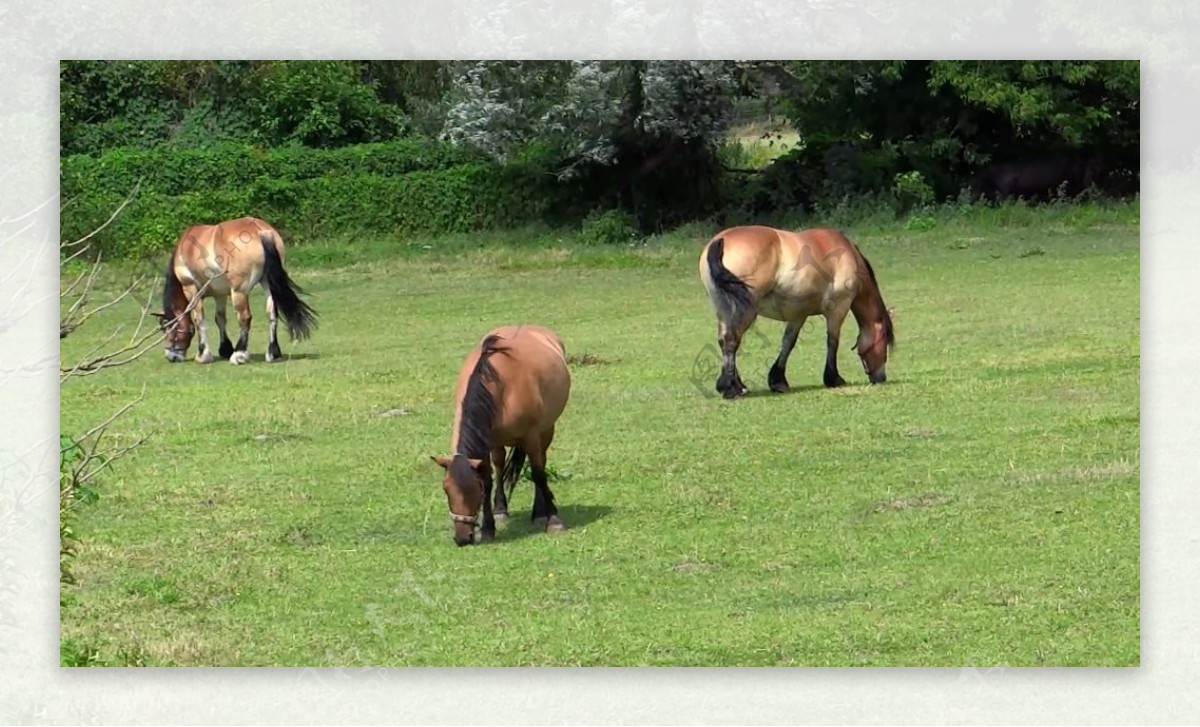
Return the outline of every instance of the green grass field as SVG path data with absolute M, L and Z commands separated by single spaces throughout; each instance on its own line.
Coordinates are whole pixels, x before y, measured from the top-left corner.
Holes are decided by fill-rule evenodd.
M 791 394 L 767 394 L 765 379 L 783 324 L 760 320 L 740 359 L 752 396 L 732 403 L 715 397 L 715 324 L 696 271 L 697 254 L 712 229 L 698 227 L 620 250 L 577 246 L 542 232 L 523 243 L 510 236 L 476 236 L 398 245 L 382 242 L 294 249 L 288 264 L 322 318 L 310 343 L 284 346 L 291 360 L 266 365 L 263 299 L 257 294 L 250 366 L 168 364 L 157 351 L 130 366 L 65 385 L 60 408 L 64 434 L 87 429 L 145 390 L 145 399 L 115 426 L 116 440 L 151 439 L 99 482 L 100 500 L 82 511 L 76 586 L 64 588 L 61 615 L 65 664 L 87 654 L 102 664 L 178 665 L 1137 665 L 1139 661 L 1139 216 L 1137 204 L 1107 208 L 988 211 L 940 221 L 931 231 L 906 231 L 902 222 L 850 231 L 876 267 L 886 302 L 897 309 L 898 340 L 885 385 L 869 387 L 847 343 L 840 358 L 846 389 L 822 389 L 824 321 L 810 323 L 790 361 Z M 572 355 L 591 355 L 573 368 L 573 394 L 549 457 L 561 513 L 572 529 L 556 537 L 534 532 L 527 523 L 533 488 L 523 482 L 495 544 L 465 548 L 453 545 L 439 470 L 428 457 L 448 450 L 455 376 L 468 349 L 493 325 L 528 320 L 557 328 Z M 63 361 L 76 359 L 138 313 L 132 300 L 63 342 Z

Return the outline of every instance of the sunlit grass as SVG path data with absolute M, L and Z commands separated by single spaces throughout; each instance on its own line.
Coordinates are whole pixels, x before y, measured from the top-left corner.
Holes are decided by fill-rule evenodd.
M 293 248 L 289 265 L 322 317 L 311 342 L 285 346 L 289 361 L 266 365 L 262 296 L 256 295 L 250 366 L 169 364 L 156 353 L 123 370 L 68 384 L 61 397 L 63 432 L 83 431 L 146 389 L 146 398 L 112 432 L 120 440 L 149 435 L 149 442 L 99 482 L 100 501 L 82 511 L 76 586 L 66 590 L 61 629 L 70 654 L 90 654 L 100 663 L 219 665 L 1136 665 L 1139 660 L 1139 256 L 1136 206 L 936 213 L 933 229 L 910 231 L 901 223 L 863 224 L 852 231 L 879 274 L 886 302 L 897 309 L 898 344 L 885 386 L 869 387 L 846 346 L 840 360 L 849 388 L 822 389 L 824 325 L 814 322 L 790 360 L 790 395 L 767 395 L 766 376 L 783 325 L 764 320 L 747 339 L 740 366 L 754 396 L 731 404 L 715 397 L 714 321 L 695 271 L 697 251 L 714 229 L 699 226 L 623 248 L 583 248 L 554 230 L 421 240 L 375 240 Z M 455 375 L 466 351 L 492 326 L 524 320 L 558 329 L 573 357 L 573 394 L 551 453 L 555 493 L 570 531 L 558 537 L 534 532 L 527 522 L 531 493 L 526 483 L 516 495 L 513 520 L 489 546 L 460 549 L 452 544 L 439 472 L 428 456 L 448 451 Z M 137 313 L 132 301 L 63 342 L 64 361 L 89 349 Z M 115 288 L 127 269 L 105 278 Z

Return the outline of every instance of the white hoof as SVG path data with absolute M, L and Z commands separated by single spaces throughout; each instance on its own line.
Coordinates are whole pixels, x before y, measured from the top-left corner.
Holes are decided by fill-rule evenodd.
M 210 350 L 198 355 L 196 359 L 197 363 L 204 364 L 211 363 L 214 359 L 213 355 Z
M 247 363 L 250 361 L 250 356 L 247 351 L 235 351 L 229 359 L 231 364 L 235 365 L 239 365 Z
M 265 360 L 269 363 L 274 361 L 281 357 L 274 356 L 269 350 L 265 356 Z

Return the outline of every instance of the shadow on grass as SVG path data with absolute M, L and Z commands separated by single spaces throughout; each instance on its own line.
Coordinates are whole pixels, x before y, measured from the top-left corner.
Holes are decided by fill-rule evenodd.
M 545 535 L 544 529 L 534 526 L 530 519 L 531 509 L 517 510 L 510 510 L 510 518 L 506 524 L 498 526 L 495 543 L 538 535 Z M 601 519 L 612 512 L 613 508 L 603 505 L 561 505 L 559 509 L 559 516 L 567 526 L 567 533 L 574 529 L 586 526 Z
M 288 353 L 284 353 L 281 358 L 271 363 L 285 363 L 292 360 L 300 361 L 301 360 L 316 360 L 321 358 L 321 354 L 314 352 L 302 352 L 293 354 Z M 252 363 L 266 363 L 265 353 L 252 353 L 250 359 Z
M 791 386 L 788 392 L 782 394 L 771 390 L 767 388 L 752 388 L 742 398 L 752 398 L 767 397 L 786 396 L 796 394 L 825 390 L 826 388 L 823 384 L 819 384 L 795 385 Z
M 889 378 L 887 382 L 880 384 L 872 384 L 867 380 L 855 381 L 849 381 L 841 387 L 829 388 L 820 383 L 792 386 L 788 392 L 781 394 L 765 388 L 757 389 L 752 389 L 742 397 L 746 399 L 781 396 L 818 391 L 830 391 L 868 389 L 872 387 L 903 387 L 907 384 L 906 380 Z

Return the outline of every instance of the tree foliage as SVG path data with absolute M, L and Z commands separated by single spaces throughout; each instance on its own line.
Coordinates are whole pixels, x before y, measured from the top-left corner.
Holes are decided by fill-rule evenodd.
M 341 183 L 336 214 L 323 208 L 313 176 L 394 176 L 442 166 L 367 160 L 408 143 L 442 146 L 431 158 L 447 157 L 446 143 L 485 161 L 486 173 L 551 200 L 539 206 L 550 222 L 577 221 L 615 209 L 631 215 L 642 233 L 697 219 L 755 219 L 866 195 L 888 200 L 900 209 L 953 198 L 990 164 L 1045 159 L 1054 155 L 1083 156 L 1105 171 L 1094 178 L 1110 191 L 1136 193 L 1139 161 L 1139 64 L 1135 61 L 343 61 L 65 61 L 61 67 L 61 146 L 65 194 L 74 194 L 83 169 L 105 189 L 104 199 L 81 202 L 71 216 L 72 230 L 82 231 L 141 179 L 147 192 L 177 198 L 176 213 L 156 222 L 133 208 L 136 229 L 152 232 L 155 240 L 125 239 L 125 249 L 155 249 L 182 212 L 207 214 L 242 204 L 259 205 L 239 213 L 273 213 L 299 221 L 353 217 L 353 189 L 408 189 L 407 183 L 365 178 Z M 751 175 L 723 151 L 734 109 L 782 114 L 801 137 L 794 150 Z M 429 198 L 460 208 L 463 172 L 444 175 Z M 495 215 L 480 212 L 476 224 L 454 214 L 454 229 L 492 225 Z M 380 225 L 402 217 L 411 229 L 410 211 L 400 215 L 369 215 Z M 139 165 L 135 149 L 150 150 L 154 166 Z
M 679 221 L 680 216 L 703 214 L 719 202 L 714 190 L 714 154 L 728 125 L 736 83 L 729 64 L 716 62 L 648 61 L 581 61 L 573 62 L 476 62 L 457 65 L 443 136 L 503 160 L 534 147 L 550 172 L 575 185 L 581 198 L 600 207 L 620 206 L 632 211 L 644 231 Z
M 852 145 L 857 166 L 877 166 L 881 174 L 861 180 L 864 185 L 878 185 L 894 174 L 918 170 L 943 196 L 955 193 L 973 172 L 990 162 L 1030 159 L 1072 151 L 1102 157 L 1108 169 L 1136 169 L 1139 138 L 1139 70 L 1137 61 L 907 61 L 805 62 L 773 65 L 773 78 L 785 77 L 784 111 L 810 147 L 805 163 L 833 177 L 840 176 L 836 156 Z

